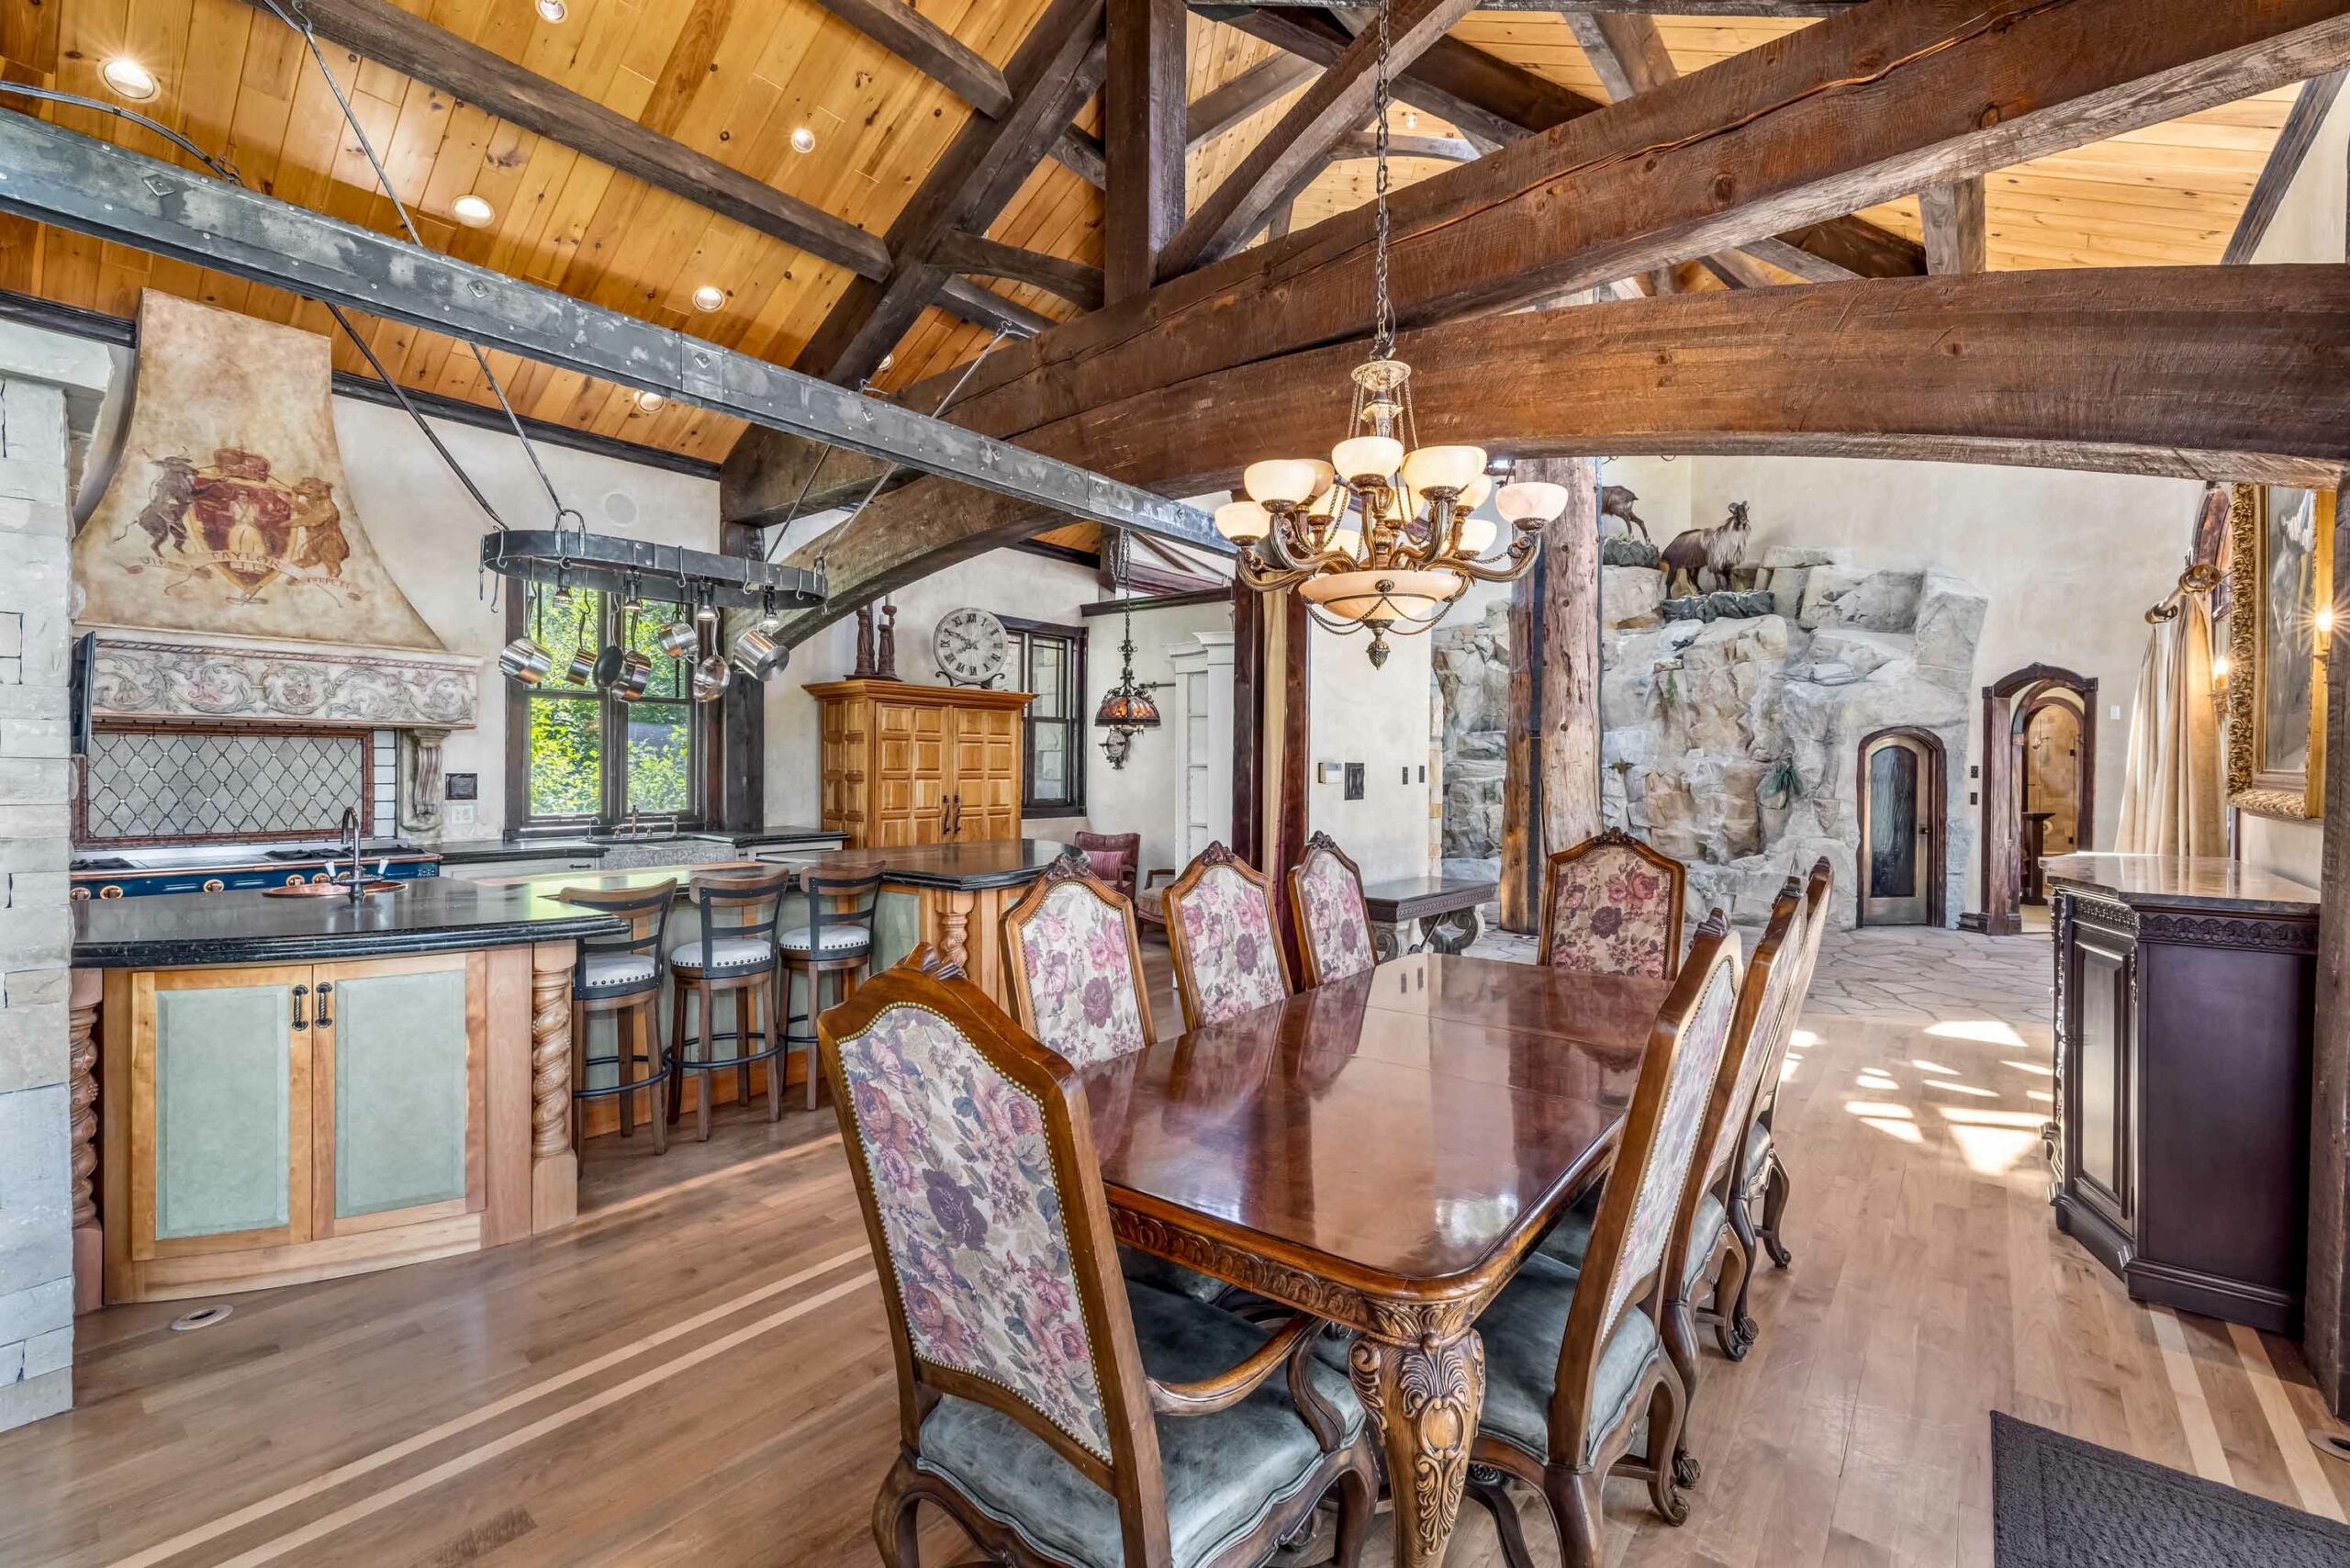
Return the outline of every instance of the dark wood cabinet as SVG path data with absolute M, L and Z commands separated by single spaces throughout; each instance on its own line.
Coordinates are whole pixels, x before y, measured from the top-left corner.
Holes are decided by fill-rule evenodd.
M 2056 1223 L 2123 1279 L 2131 1296 L 2281 1333 L 2298 1333 L 2304 1267 L 2317 915 L 2314 891 L 2221 861 L 2093 855 L 2055 857 L 2045 863 L 2054 908 L 2057 1039 Z

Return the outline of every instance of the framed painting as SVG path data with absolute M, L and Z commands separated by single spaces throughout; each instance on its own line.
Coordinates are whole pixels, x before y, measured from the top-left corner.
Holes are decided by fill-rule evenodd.
M 2292 819 L 2316 818 L 2322 813 L 2326 700 L 2325 650 L 2332 631 L 2335 493 L 2279 485 L 2232 486 L 2230 520 L 2228 775 L 2230 803 L 2256 814 Z

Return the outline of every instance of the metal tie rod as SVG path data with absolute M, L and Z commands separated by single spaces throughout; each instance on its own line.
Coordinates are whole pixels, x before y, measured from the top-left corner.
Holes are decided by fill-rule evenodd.
M 1206 513 L 1093 472 L 639 319 L 28 117 L 0 114 L 0 210 L 453 336 L 569 370 L 657 392 L 732 417 L 1035 503 L 1039 509 L 1228 553 Z

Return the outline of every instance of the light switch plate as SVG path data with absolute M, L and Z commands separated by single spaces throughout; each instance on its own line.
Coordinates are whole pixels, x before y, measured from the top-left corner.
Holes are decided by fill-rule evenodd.
M 1337 762 L 1321 762 L 1316 765 L 1316 782 L 1324 785 L 1342 783 L 1347 765 Z
M 476 824 L 476 806 L 470 802 L 450 802 L 445 809 L 445 815 L 448 826 L 453 829 L 471 829 Z

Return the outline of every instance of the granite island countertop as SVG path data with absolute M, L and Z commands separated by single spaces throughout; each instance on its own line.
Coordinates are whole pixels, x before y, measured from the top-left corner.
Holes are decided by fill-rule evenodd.
M 1056 860 L 1071 851 L 1071 846 L 1058 841 L 1023 838 L 899 847 L 815 851 L 770 849 L 757 855 L 761 860 L 803 870 L 856 872 L 878 868 L 889 883 L 907 887 L 970 890 L 1017 886 L 1035 879 Z
M 449 877 L 413 880 L 354 904 L 346 897 L 274 897 L 261 890 L 168 894 L 72 904 L 73 967 L 155 969 L 294 962 L 473 949 L 618 934 L 623 927 L 617 918 L 561 902 L 547 890 L 531 885 L 493 887 Z
M 2042 858 L 2042 868 L 2050 883 L 2105 893 L 2132 906 L 2208 910 L 2223 913 L 2305 916 L 2316 913 L 2320 896 L 2317 889 L 2224 857 L 2076 853 Z

